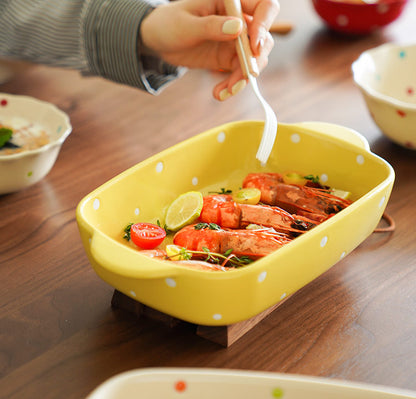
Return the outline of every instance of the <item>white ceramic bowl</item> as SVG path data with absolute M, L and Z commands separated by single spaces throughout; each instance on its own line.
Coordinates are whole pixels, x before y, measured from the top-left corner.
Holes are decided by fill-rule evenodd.
M 386 136 L 398 144 L 416 151 L 416 44 L 403 45 L 388 43 L 364 52 L 352 65 L 353 78 L 363 95 L 370 114 L 377 125 Z
M 218 369 L 157 368 L 133 370 L 116 375 L 105 382 L 90 394 L 86 399 L 177 399 L 181 398 L 194 399 L 206 399 L 210 398 L 223 399 L 278 399 L 339 399 L 405 399 L 416 398 L 416 392 L 374 385 L 337 380 L 326 378 L 267 372 Z
M 18 191 L 36 183 L 48 174 L 55 162 L 63 143 L 72 130 L 68 115 L 50 103 L 38 100 L 30 97 L 0 93 L 0 123 L 13 125 L 13 121 L 26 122 L 42 128 L 46 132 L 50 139 L 49 143 L 39 148 L 18 153 L 5 155 L 0 153 L 0 195 Z

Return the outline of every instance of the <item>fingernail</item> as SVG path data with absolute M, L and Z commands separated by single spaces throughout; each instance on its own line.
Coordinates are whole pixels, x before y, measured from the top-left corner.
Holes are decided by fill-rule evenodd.
M 265 40 L 266 32 L 264 28 L 261 28 L 259 34 L 259 36 L 257 48 L 260 49 L 264 46 L 265 42 Z
M 226 87 L 225 89 L 221 90 L 219 94 L 220 101 L 224 101 L 225 100 L 231 96 L 231 94 Z
M 232 95 L 234 95 L 238 93 L 239 92 L 244 89 L 247 84 L 246 79 L 245 81 L 244 79 L 239 81 L 232 86 L 231 91 Z
M 230 20 L 225 21 L 222 27 L 222 32 L 225 34 L 230 34 L 232 35 L 238 33 L 242 28 L 242 21 L 239 19 L 228 19 Z

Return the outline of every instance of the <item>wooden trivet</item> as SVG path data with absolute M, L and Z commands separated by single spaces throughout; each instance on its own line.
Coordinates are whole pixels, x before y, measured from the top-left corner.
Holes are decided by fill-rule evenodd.
M 225 326 L 213 326 L 195 325 L 195 331 L 197 335 L 210 341 L 219 344 L 224 347 L 228 347 L 251 330 L 286 300 L 289 298 L 287 297 L 280 302 L 248 320 Z M 115 289 L 111 303 L 112 307 L 122 309 L 131 313 L 138 317 L 146 317 L 160 322 L 172 328 L 181 324 L 186 324 L 191 325 L 193 324 L 173 317 L 149 307 L 131 298 Z

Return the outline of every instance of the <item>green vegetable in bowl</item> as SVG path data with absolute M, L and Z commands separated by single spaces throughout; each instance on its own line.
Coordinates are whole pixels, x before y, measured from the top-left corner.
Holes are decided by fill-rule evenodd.
M 12 129 L 4 127 L 0 127 L 0 148 L 1 148 L 9 141 L 12 136 L 13 132 Z

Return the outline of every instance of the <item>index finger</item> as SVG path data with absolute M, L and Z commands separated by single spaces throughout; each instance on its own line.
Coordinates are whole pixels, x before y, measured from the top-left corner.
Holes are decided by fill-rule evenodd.
M 241 0 L 242 9 L 243 13 L 247 14 L 253 17 L 253 24 L 257 27 L 262 27 L 268 31 L 275 20 L 278 14 L 280 9 L 280 5 L 278 0 Z

